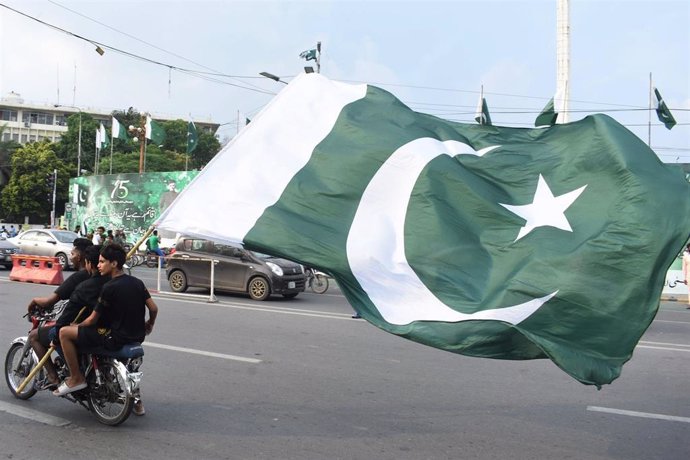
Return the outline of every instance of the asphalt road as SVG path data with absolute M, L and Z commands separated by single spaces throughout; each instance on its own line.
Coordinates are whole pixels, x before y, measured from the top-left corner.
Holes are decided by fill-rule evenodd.
M 242 296 L 219 295 L 217 303 L 155 295 L 161 313 L 146 348 L 142 389 L 148 414 L 131 418 L 116 428 L 102 426 L 84 408 L 42 392 L 27 402 L 14 399 L 4 384 L 0 392 L 0 459 L 118 458 L 181 459 L 690 459 L 690 311 L 677 302 L 666 302 L 618 380 L 600 391 L 576 382 L 549 361 L 502 361 L 464 357 L 422 346 L 383 332 L 363 321 L 349 318 L 353 311 L 335 288 L 322 295 L 305 293 L 291 301 L 278 298 L 259 303 Z M 27 332 L 29 326 L 21 316 L 30 297 L 51 292 L 52 287 L 7 281 L 8 271 L 0 270 L 0 343 L 5 351 L 11 339 Z M 138 268 L 134 271 L 155 289 L 155 270 Z

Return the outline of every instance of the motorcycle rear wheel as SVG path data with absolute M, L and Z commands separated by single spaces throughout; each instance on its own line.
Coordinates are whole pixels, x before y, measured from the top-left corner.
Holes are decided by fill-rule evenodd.
M 7 353 L 5 361 L 5 376 L 8 387 L 13 395 L 18 398 L 23 400 L 27 400 L 36 394 L 37 391 L 34 386 L 35 377 L 27 384 L 21 393 L 18 393 L 17 390 L 26 377 L 37 364 L 30 350 L 27 356 L 22 359 L 23 344 L 19 343 L 13 343 Z
M 127 393 L 126 386 L 128 382 L 123 381 L 120 374 L 115 367 L 112 362 L 100 362 L 99 367 L 102 377 L 102 383 L 99 385 L 96 380 L 95 372 L 91 372 L 87 377 L 87 381 L 89 386 L 89 392 L 87 400 L 90 411 L 93 413 L 100 423 L 107 425 L 114 426 L 121 424 L 130 416 L 134 405 L 134 398 Z

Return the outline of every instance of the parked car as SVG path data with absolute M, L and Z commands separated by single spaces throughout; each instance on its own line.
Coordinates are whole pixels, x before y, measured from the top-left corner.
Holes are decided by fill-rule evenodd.
M 13 243 L 19 247 L 22 254 L 57 257 L 64 270 L 71 268 L 70 254 L 73 247 L 73 241 L 79 237 L 77 233 L 65 230 L 47 229 L 32 229 L 26 231 L 15 237 L 8 239 Z
M 240 247 L 216 243 L 202 239 L 190 237 L 180 237 L 177 242 L 167 263 L 166 272 L 171 289 L 175 292 L 185 292 L 188 287 L 199 287 L 210 288 L 211 259 L 218 261 L 214 266 L 214 289 L 247 294 L 254 300 L 265 300 L 272 294 L 281 295 L 287 298 L 293 298 L 305 290 L 306 278 L 302 266 L 294 262 L 246 250 Z
M 19 253 L 19 249 L 16 245 L 11 242 L 7 240 L 0 239 L 0 264 L 4 265 L 8 269 L 12 269 L 13 263 L 11 257 L 14 253 L 15 254 Z

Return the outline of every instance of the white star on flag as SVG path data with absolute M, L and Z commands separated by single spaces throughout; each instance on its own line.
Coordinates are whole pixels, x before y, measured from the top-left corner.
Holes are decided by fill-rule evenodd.
M 572 232 L 572 228 L 564 213 L 587 187 L 587 184 L 578 189 L 562 195 L 555 197 L 541 174 L 540 173 L 536 191 L 532 203 L 525 205 L 510 205 L 499 203 L 508 210 L 526 220 L 526 224 L 521 228 L 515 241 L 517 241 L 538 227 L 549 226 L 567 231 Z

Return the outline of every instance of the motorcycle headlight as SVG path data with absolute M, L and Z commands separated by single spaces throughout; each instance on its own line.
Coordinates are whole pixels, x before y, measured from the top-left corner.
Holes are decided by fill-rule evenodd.
M 283 276 L 284 273 L 283 272 L 282 268 L 280 267 L 276 264 L 272 262 L 266 262 L 266 263 L 273 273 L 278 276 Z

